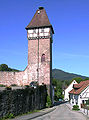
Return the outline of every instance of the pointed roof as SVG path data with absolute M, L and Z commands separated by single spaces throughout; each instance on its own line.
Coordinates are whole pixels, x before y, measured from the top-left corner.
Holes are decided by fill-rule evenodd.
M 74 85 L 74 89 L 73 89 L 68 93 L 73 94 L 80 94 L 85 88 L 89 86 L 89 80 L 85 80 L 87 81 L 82 81 L 78 84 Z M 76 90 L 76 88 L 77 88 L 77 89 Z
M 26 28 L 27 30 L 30 29 L 34 28 L 47 27 L 51 27 L 52 29 L 53 34 L 54 33 L 53 28 L 49 21 L 48 17 L 44 8 L 43 7 L 39 7 L 39 8 L 36 12 L 31 21 Z

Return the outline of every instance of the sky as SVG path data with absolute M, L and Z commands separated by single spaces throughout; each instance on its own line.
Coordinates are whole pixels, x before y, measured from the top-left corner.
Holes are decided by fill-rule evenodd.
M 25 28 L 28 25 L 39 6 L 43 6 L 44 7 L 46 11 L 51 24 L 52 24 L 55 33 L 53 37 L 53 50 L 52 48 L 53 54 L 53 68 L 55 68 L 63 70 L 67 72 L 74 73 L 82 75 L 87 76 L 89 77 L 89 0 L 0 0 L 0 64 L 7 64 L 9 67 L 21 70 L 25 69 L 27 65 L 28 53 L 28 49 L 27 32 Z

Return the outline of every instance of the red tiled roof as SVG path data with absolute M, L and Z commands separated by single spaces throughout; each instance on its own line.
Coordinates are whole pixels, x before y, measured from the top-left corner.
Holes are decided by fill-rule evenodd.
M 75 84 L 73 89 L 68 93 L 72 94 L 80 94 L 88 85 L 89 87 L 89 80 L 85 80 L 87 81 L 82 81 L 78 84 Z M 77 88 L 77 89 L 76 90 L 76 88 Z
M 42 7 L 40 7 L 36 12 L 31 21 L 26 28 L 27 29 L 37 28 L 42 27 L 51 27 L 52 29 L 53 34 L 54 33 L 53 28 L 49 21 L 48 17 L 44 8 Z
M 78 84 L 73 84 L 75 85 L 72 87 L 77 88 L 83 87 L 81 86 L 84 85 L 85 81 L 82 81 Z

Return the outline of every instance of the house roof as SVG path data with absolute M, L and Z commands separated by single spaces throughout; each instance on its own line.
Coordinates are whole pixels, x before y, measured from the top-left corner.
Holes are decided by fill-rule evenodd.
M 26 28 L 27 30 L 30 29 L 34 28 L 47 27 L 51 27 L 53 34 L 54 32 L 52 25 L 51 25 L 45 10 L 43 7 L 39 7 L 39 8 L 36 12 L 31 21 L 27 26 Z
M 78 84 L 75 84 L 73 89 L 68 93 L 72 94 L 80 94 L 88 85 L 89 87 L 89 80 L 85 80 L 87 81 L 82 81 Z
M 73 85 L 74 85 L 76 81 L 77 84 L 76 80 L 73 80 L 68 87 L 67 85 L 65 89 L 65 90 L 69 87 L 70 87 L 71 84 L 74 83 Z
M 78 84 L 73 84 L 75 85 L 72 87 L 77 88 L 83 87 L 81 86 L 85 84 L 85 81 L 82 81 Z

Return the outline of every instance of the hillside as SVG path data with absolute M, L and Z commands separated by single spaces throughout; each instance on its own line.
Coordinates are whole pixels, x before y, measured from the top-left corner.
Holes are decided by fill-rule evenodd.
M 71 73 L 65 72 L 59 69 L 53 69 L 52 74 L 53 78 L 60 80 L 72 80 L 73 78 L 80 77 L 83 79 L 87 78 L 85 77 L 87 76 L 83 76 Z

